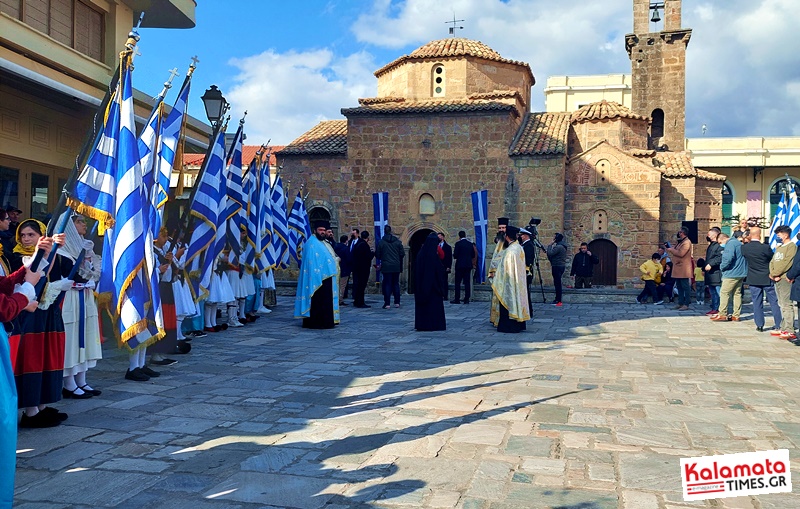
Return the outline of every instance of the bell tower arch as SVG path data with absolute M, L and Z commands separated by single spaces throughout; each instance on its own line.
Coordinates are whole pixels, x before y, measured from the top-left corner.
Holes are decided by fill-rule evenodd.
M 649 117 L 656 109 L 663 113 L 661 129 L 650 133 L 649 146 L 656 149 L 678 151 L 684 150 L 685 124 L 685 88 L 686 50 L 693 30 L 681 28 L 681 0 L 633 0 L 633 33 L 626 35 L 625 40 L 626 49 L 631 60 L 632 82 L 632 112 Z

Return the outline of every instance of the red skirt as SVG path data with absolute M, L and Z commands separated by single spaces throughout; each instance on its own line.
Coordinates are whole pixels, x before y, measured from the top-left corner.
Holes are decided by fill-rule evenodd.
M 59 301 L 46 310 L 38 309 L 32 312 L 22 312 L 14 322 L 14 330 L 10 336 L 11 356 L 18 396 L 18 407 L 23 408 L 49 404 L 61 400 L 65 345 L 65 334 Z

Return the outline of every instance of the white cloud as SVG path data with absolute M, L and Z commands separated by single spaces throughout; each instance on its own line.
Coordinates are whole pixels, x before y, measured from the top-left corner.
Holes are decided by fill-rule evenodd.
M 292 51 L 281 54 L 271 50 L 246 58 L 230 60 L 230 64 L 240 71 L 233 79 L 234 84 L 227 96 L 233 107 L 234 118 L 244 110 L 248 110 L 246 130 L 249 145 L 264 143 L 270 138 L 273 145 L 285 144 L 296 138 L 322 120 L 342 118 L 340 108 L 356 106 L 358 97 L 375 96 L 375 85 L 372 73 L 376 66 L 370 54 L 363 52 L 341 57 L 326 49 L 299 52 Z

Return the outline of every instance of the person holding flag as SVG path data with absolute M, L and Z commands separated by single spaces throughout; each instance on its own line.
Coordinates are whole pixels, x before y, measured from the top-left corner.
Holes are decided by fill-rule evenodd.
M 326 240 L 326 230 L 330 228 L 330 223 L 326 221 L 315 221 L 314 226 L 314 235 L 308 239 L 298 277 L 295 306 L 295 318 L 303 318 L 303 327 L 314 329 L 330 329 L 339 323 L 339 260 L 330 244 Z

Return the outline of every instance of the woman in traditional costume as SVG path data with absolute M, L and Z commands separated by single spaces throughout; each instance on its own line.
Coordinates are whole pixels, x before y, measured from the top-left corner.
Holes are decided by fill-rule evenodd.
M 51 263 L 46 263 L 53 243 L 42 244 L 45 255 L 38 268 L 47 274 L 47 281 L 42 298 L 36 311 L 23 311 L 14 322 L 14 329 L 11 336 L 12 355 L 18 399 L 18 407 L 24 410 L 19 426 L 27 428 L 39 428 L 57 426 L 68 416 L 47 405 L 61 400 L 63 379 L 65 336 L 61 308 L 63 293 L 71 288 L 73 282 L 68 279 L 71 266 L 57 253 Z M 38 243 L 46 231 L 45 225 L 38 220 L 29 219 L 20 223 L 16 233 L 16 245 L 10 261 L 11 270 L 15 271 L 24 266 L 29 266 L 34 257 Z M 58 234 L 52 239 L 61 246 L 65 241 L 65 234 Z

